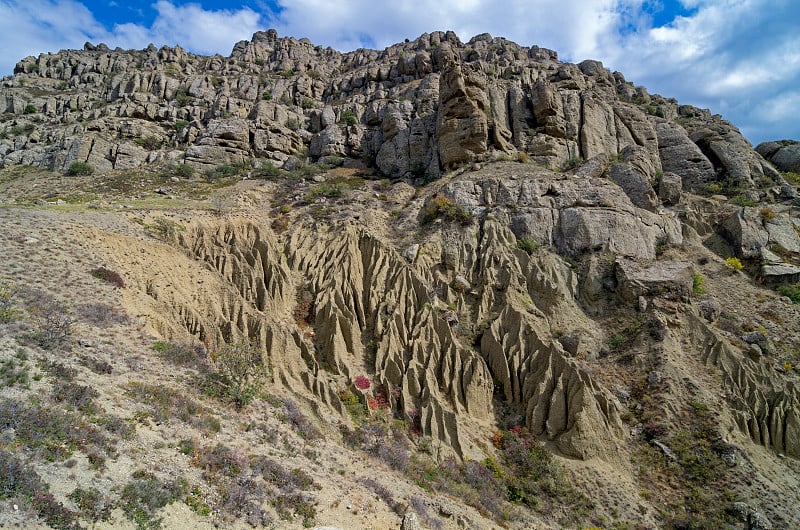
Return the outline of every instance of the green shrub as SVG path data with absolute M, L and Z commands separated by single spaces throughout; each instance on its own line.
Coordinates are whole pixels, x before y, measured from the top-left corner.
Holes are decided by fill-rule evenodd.
M 531 255 L 538 250 L 540 246 L 538 242 L 530 238 L 519 238 L 516 244 L 517 248 L 524 251 L 529 255 Z
M 256 344 L 246 341 L 242 341 L 235 343 L 226 343 L 210 355 L 216 372 L 214 383 L 221 387 L 223 396 L 233 401 L 237 409 L 243 408 L 253 400 L 268 375 L 268 370 L 263 358 L 261 348 Z
M 782 173 L 782 174 L 787 182 L 793 185 L 796 185 L 800 184 L 800 174 L 792 172 L 784 172 L 786 173 Z
M 345 124 L 349 126 L 357 124 L 357 118 L 355 114 L 354 114 L 352 110 L 344 110 L 341 116 L 341 119 Z
M 150 151 L 154 151 L 162 147 L 162 140 L 158 137 L 154 135 L 150 135 L 143 138 L 136 138 L 134 141 L 136 144 Z
M 564 165 L 563 169 L 567 170 L 576 168 L 583 164 L 584 160 L 581 156 L 575 156 L 577 157 L 572 157 L 567 160 Z
M 174 126 L 175 131 L 179 134 L 189 125 L 188 121 L 181 119 L 179 119 L 175 121 Z
M 178 178 L 189 179 L 194 176 L 194 170 L 191 165 L 185 164 L 173 164 L 168 167 L 166 172 L 166 176 L 173 176 Z
M 26 114 L 31 114 L 36 113 L 38 109 L 37 108 L 33 103 L 28 103 L 24 108 L 23 113 Z
M 204 175 L 206 180 L 209 182 L 220 179 L 225 178 L 231 177 L 237 174 L 238 172 L 237 168 L 231 165 L 221 165 L 209 170 L 205 171 Z
M 776 287 L 776 291 L 782 295 L 790 298 L 792 302 L 796 304 L 800 302 L 800 283 L 796 283 L 794 284 L 788 284 L 780 285 Z
M 175 98 L 177 102 L 180 107 L 185 107 L 193 101 L 194 97 L 190 95 L 188 91 L 188 87 L 184 86 L 180 86 L 177 91 Z
M 338 183 L 332 184 L 323 182 L 312 186 L 309 192 L 305 195 L 304 199 L 308 202 L 313 202 L 318 198 L 322 197 L 329 198 L 334 198 L 341 197 L 347 187 L 344 183 Z
M 271 91 L 267 90 L 265 90 L 262 94 L 262 99 L 268 101 L 272 99 L 272 96 Z
M 693 276 L 693 283 L 692 290 L 695 295 L 701 295 L 707 293 L 705 286 L 705 280 L 703 276 L 699 272 L 695 272 Z
M 71 163 L 67 171 L 67 175 L 74 176 L 86 176 L 90 175 L 94 173 L 94 168 L 90 163 L 76 161 Z
M 757 202 L 743 195 L 739 195 L 732 198 L 731 201 L 734 204 L 744 207 L 751 207 L 756 206 Z

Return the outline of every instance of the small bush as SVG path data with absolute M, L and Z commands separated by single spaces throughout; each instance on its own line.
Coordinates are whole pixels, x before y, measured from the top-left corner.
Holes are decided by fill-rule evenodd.
M 705 281 L 704 277 L 699 272 L 695 272 L 693 276 L 693 283 L 692 290 L 693 294 L 698 295 L 706 294 Z
M 272 99 L 272 95 L 271 91 L 267 90 L 265 90 L 262 94 L 262 99 L 268 101 Z
M 179 134 L 183 132 L 183 130 L 187 128 L 189 124 L 189 122 L 183 119 L 179 119 L 175 121 L 174 126 L 175 131 Z
M 73 382 L 60 381 L 53 384 L 52 396 L 53 400 L 60 403 L 65 403 L 70 406 L 87 414 L 93 414 L 97 412 L 97 408 L 94 399 L 100 394 L 94 389 L 87 386 L 77 384 Z
M 443 218 L 447 220 L 457 222 L 463 225 L 469 224 L 473 218 L 472 214 L 463 207 L 454 203 L 451 199 L 443 196 L 434 196 L 428 203 L 423 210 L 422 221 L 423 224 L 429 223 L 438 218 Z
M 729 271 L 734 272 L 743 270 L 743 265 L 740 259 L 735 257 L 730 257 L 725 259 L 725 266 Z
M 358 121 L 356 116 L 352 110 L 344 110 L 341 116 L 341 120 L 348 126 L 356 125 Z
M 344 191 L 348 187 L 343 183 L 339 183 L 331 184 L 323 182 L 315 185 L 310 189 L 309 193 L 306 194 L 304 200 L 310 203 L 321 197 L 328 198 L 337 198 L 342 196 Z
M 26 114 L 31 114 L 36 113 L 38 109 L 37 109 L 36 105 L 32 103 L 28 103 L 24 108 L 23 113 Z
M 363 390 L 368 390 L 371 386 L 371 382 L 369 378 L 365 375 L 361 374 L 356 377 L 355 381 L 355 385 L 358 389 Z
M 775 211 L 769 207 L 762 207 L 760 210 L 760 215 L 763 221 L 769 222 L 775 219 L 776 215 Z
M 262 357 L 261 347 L 246 340 L 237 343 L 225 344 L 210 355 L 216 371 L 216 383 L 222 387 L 223 395 L 232 400 L 237 408 L 241 409 L 253 400 L 268 374 L 267 368 Z
M 133 475 L 133 479 L 123 489 L 120 499 L 120 507 L 128 518 L 135 523 L 140 530 L 160 528 L 161 524 L 161 519 L 154 516 L 158 510 L 183 498 L 187 493 L 188 485 L 185 480 L 180 479 L 176 481 L 161 481 L 148 471 L 138 470 Z
M 184 226 L 172 220 L 163 217 L 155 218 L 152 224 L 145 225 L 145 230 L 152 235 L 166 241 L 172 241 L 177 235 L 177 233 L 185 230 Z
M 72 334 L 75 321 L 70 311 L 62 304 L 56 300 L 50 299 L 32 306 L 30 310 L 33 320 L 35 329 L 34 333 L 34 337 L 37 343 L 43 348 L 48 350 L 52 350 L 65 344 Z
M 239 451 L 231 448 L 219 442 L 213 449 L 205 448 L 199 451 L 194 460 L 193 464 L 204 470 L 211 480 L 214 481 L 213 476 L 219 474 L 230 477 L 237 475 L 246 467 L 248 460 L 246 456 Z
M 162 145 L 162 141 L 159 137 L 152 135 L 142 138 L 137 138 L 133 141 L 141 147 L 149 151 L 154 151 L 160 149 Z
M 0 280 L 0 323 L 7 323 L 15 320 L 18 313 L 14 308 L 19 291 L 19 289 L 13 284 Z
M 263 161 L 259 167 L 255 169 L 254 174 L 255 177 L 260 178 L 272 179 L 279 176 L 281 172 L 279 168 L 275 167 L 273 163 L 269 161 Z
M 800 283 L 793 284 L 788 284 L 780 285 L 776 287 L 776 291 L 782 295 L 788 297 L 794 304 L 800 303 Z
M 524 251 L 529 255 L 531 255 L 538 250 L 540 246 L 538 242 L 532 239 L 528 238 L 519 238 L 516 244 L 517 248 Z
M 70 164 L 67 171 L 67 175 L 74 176 L 86 176 L 90 175 L 94 173 L 94 167 L 90 164 L 86 162 L 81 162 L 77 161 Z
M 114 285 L 119 288 L 125 288 L 125 283 L 122 277 L 116 272 L 109 269 L 105 267 L 101 266 L 92 270 L 91 275 L 96 278 L 100 279 Z
M 731 201 L 734 204 L 744 207 L 751 207 L 756 206 L 757 202 L 743 195 L 739 195 L 732 198 Z
M 153 344 L 153 349 L 158 353 L 161 358 L 178 366 L 193 368 L 198 370 L 203 373 L 208 373 L 211 369 L 208 355 L 204 345 L 199 343 L 187 343 L 181 344 L 163 341 L 158 341 Z
M 238 172 L 237 168 L 233 166 L 229 165 L 221 165 L 211 169 L 205 171 L 204 175 L 205 179 L 209 182 L 225 178 L 229 178 L 235 176 Z
M 76 488 L 68 497 L 76 504 L 82 516 L 86 519 L 94 523 L 101 521 L 109 521 L 113 506 L 103 495 L 100 491 L 95 488 L 84 489 L 82 488 Z
M 578 156 L 579 157 L 572 157 L 567 160 L 562 168 L 566 170 L 577 168 L 584 162 L 583 158 Z
M 80 316 L 81 320 L 94 326 L 106 328 L 115 324 L 124 323 L 128 321 L 127 315 L 122 310 L 103 302 L 87 302 L 76 307 L 76 314 Z
M 168 167 L 169 176 L 173 176 L 178 178 L 189 179 L 194 176 L 194 170 L 191 165 L 185 164 L 175 164 Z

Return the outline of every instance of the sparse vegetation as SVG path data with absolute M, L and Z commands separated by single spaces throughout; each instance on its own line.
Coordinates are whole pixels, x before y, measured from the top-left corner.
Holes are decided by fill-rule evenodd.
M 472 214 L 463 207 L 455 203 L 448 197 L 438 195 L 429 200 L 429 201 L 423 210 L 422 219 L 423 224 L 429 223 L 438 218 L 442 218 L 449 221 L 453 221 L 463 225 L 469 224 L 473 218 Z
M 25 105 L 23 112 L 25 114 L 32 114 L 37 112 L 38 110 L 35 104 L 31 103 L 29 103 Z
M 158 510 L 183 498 L 188 492 L 188 484 L 184 479 L 172 480 L 161 480 L 151 473 L 143 470 L 138 470 L 132 474 L 132 479 L 122 490 L 120 501 L 120 506 L 127 517 L 141 530 L 148 530 L 161 528 L 161 518 L 156 516 Z
M 86 162 L 75 161 L 70 164 L 67 171 L 67 175 L 74 176 L 86 176 L 90 175 L 94 173 L 94 167 L 90 164 Z

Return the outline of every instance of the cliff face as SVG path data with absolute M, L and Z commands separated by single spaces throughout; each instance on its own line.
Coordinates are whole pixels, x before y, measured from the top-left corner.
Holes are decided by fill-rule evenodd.
M 122 301 L 152 334 L 175 341 L 199 341 L 212 351 L 224 343 L 253 341 L 270 369 L 272 391 L 299 398 L 320 417 L 353 428 L 347 407 L 374 400 L 436 446 L 437 457 L 484 463 L 502 443 L 486 444 L 497 429 L 524 428 L 580 472 L 600 474 L 614 466 L 630 517 L 644 525 L 682 525 L 660 511 L 698 488 L 715 491 L 726 479 L 735 482 L 751 504 L 788 527 L 800 522 L 792 496 L 768 504 L 759 497 L 767 479 L 745 480 L 749 472 L 790 468 L 800 456 L 800 397 L 797 390 L 798 310 L 760 284 L 790 285 L 800 277 L 800 227 L 795 186 L 750 146 L 734 126 L 708 112 L 650 94 L 594 61 L 561 63 L 555 52 L 481 34 L 464 44 L 452 33 L 436 32 L 382 51 L 362 50 L 344 54 L 268 31 L 235 45 L 230 57 L 200 57 L 176 48 L 113 51 L 102 45 L 27 58 L 2 82 L 6 105 L 0 125 L 0 157 L 9 180 L 0 179 L 0 196 L 31 198 L 17 165 L 76 175 L 66 179 L 47 174 L 55 193 L 94 193 L 99 202 L 116 199 L 92 188 L 170 168 L 164 184 L 178 188 L 206 186 L 192 172 L 246 176 L 226 194 L 235 206 L 215 208 L 227 218 L 199 210 L 165 213 L 183 223 L 180 231 L 153 211 L 131 220 L 145 226 L 162 221 L 161 242 L 137 230 L 92 229 L 92 245 L 125 279 Z M 691 455 L 702 453 L 732 469 L 698 479 Z M 793 146 L 777 144 L 760 149 L 767 157 Z M 647 461 L 657 469 L 666 486 L 648 476 Z M 793 464 L 776 464 L 772 450 L 790 458 Z M 83 177 L 75 163 L 101 176 Z M 368 377 L 367 390 L 355 382 Z
M 754 152 L 735 127 L 707 112 L 650 94 L 592 60 L 575 65 L 558 61 L 556 52 L 536 47 L 527 48 L 484 33 L 464 44 L 451 32 L 435 32 L 381 51 L 361 50 L 344 54 L 268 31 L 236 44 L 229 58 L 194 56 L 179 47 L 128 51 L 87 44 L 83 51 L 66 51 L 26 58 L 17 64 L 14 76 L 3 80 L 5 131 L 0 147 L 5 165 L 26 164 L 64 172 L 73 161 L 89 162 L 98 170 L 131 168 L 166 158 L 201 165 L 235 164 L 256 156 L 280 166 L 300 153 L 318 157 L 340 156 L 368 162 L 388 177 L 437 178 L 442 170 L 491 154 L 525 153 L 534 161 L 553 168 L 603 154 L 614 157 L 628 147 L 639 147 L 637 171 L 651 182 L 660 171 L 678 174 L 692 188 L 725 179 L 748 185 L 764 177 L 779 181 L 779 175 Z

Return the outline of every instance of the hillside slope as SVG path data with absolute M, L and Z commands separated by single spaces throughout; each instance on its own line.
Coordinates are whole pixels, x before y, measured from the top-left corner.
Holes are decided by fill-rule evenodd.
M 229 58 L 192 56 L 181 49 L 111 50 L 102 45 L 23 59 L 2 86 L 7 106 L 0 125 L 2 248 L 0 271 L 2 389 L 0 457 L 4 525 L 76 526 L 337 526 L 341 528 L 551 528 L 787 528 L 800 526 L 798 466 L 800 435 L 798 306 L 800 246 L 795 174 L 779 172 L 721 117 L 648 93 L 594 61 L 561 63 L 554 52 L 483 35 L 462 44 L 454 34 L 437 32 L 383 50 L 340 53 L 268 31 L 236 45 Z

